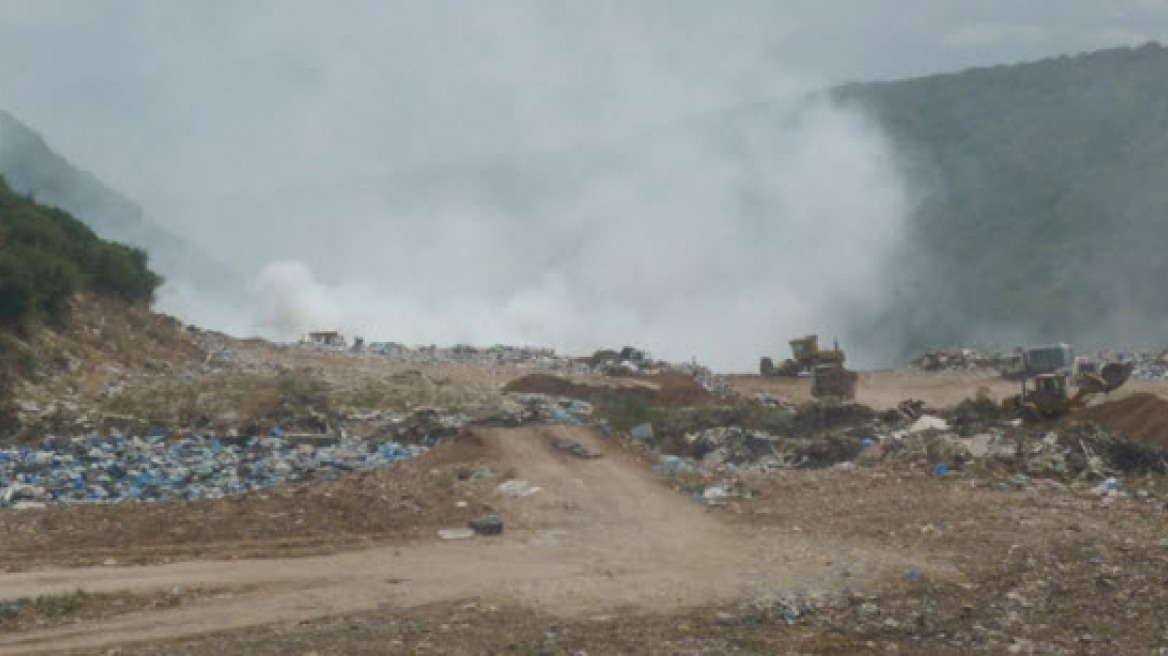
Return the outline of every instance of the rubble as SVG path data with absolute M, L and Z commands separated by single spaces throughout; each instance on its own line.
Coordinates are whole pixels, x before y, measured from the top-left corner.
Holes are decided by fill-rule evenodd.
M 916 420 L 906 431 L 910 434 L 933 430 L 944 431 L 949 430 L 950 426 L 944 419 L 929 415 L 923 415 Z
M 503 522 L 499 515 L 495 513 L 488 513 L 473 519 L 468 522 L 468 526 L 475 534 L 482 535 L 502 535 L 504 526 Z
M 511 479 L 502 483 L 497 487 L 497 491 L 504 496 L 515 497 L 527 497 L 539 492 L 543 489 L 538 486 L 534 486 L 527 481 L 518 479 Z
M 440 539 L 447 540 L 463 540 L 473 538 L 475 535 L 475 530 L 468 528 L 460 528 L 456 529 L 441 529 L 437 532 Z
M 914 367 L 927 371 L 969 371 L 997 369 L 1001 360 L 998 356 L 984 354 L 968 348 L 951 350 L 937 350 L 926 353 L 913 362 Z
M 602 454 L 594 451 L 577 441 L 571 440 L 555 440 L 552 445 L 557 449 L 581 459 L 596 459 L 602 457 Z
M 215 498 L 268 488 L 274 485 L 334 479 L 349 471 L 375 467 L 415 457 L 425 451 L 425 447 L 347 439 L 333 445 L 296 444 L 284 437 L 221 438 L 194 436 L 173 440 L 157 436 L 123 437 L 48 438 L 40 446 L 0 449 L 0 507 L 14 507 L 21 502 L 114 503 L 130 500 L 151 501 Z

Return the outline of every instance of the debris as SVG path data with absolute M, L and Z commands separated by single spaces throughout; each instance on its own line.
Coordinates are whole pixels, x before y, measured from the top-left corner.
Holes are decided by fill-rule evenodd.
M 1121 484 L 1119 480 L 1115 478 L 1108 478 L 1097 485 L 1096 487 L 1092 489 L 1092 493 L 1099 495 L 1105 495 L 1112 491 L 1118 490 L 1121 486 Z
M 918 419 L 906 430 L 910 434 L 933 430 L 938 431 L 945 431 L 950 429 L 949 424 L 942 418 L 930 415 L 923 415 Z
M 646 422 L 642 424 L 635 426 L 629 431 L 632 438 L 642 442 L 651 442 L 654 435 L 653 428 L 651 423 Z
M 993 369 L 999 368 L 1000 356 L 982 354 L 975 350 L 967 348 L 953 350 L 940 350 L 928 352 L 920 357 L 913 363 L 915 367 L 927 371 L 971 371 Z
M 568 453 L 576 457 L 583 459 L 594 459 L 601 458 L 602 454 L 594 451 L 577 441 L 571 440 L 558 439 L 553 442 L 553 446 L 557 449 Z
M 737 496 L 726 487 L 719 485 L 707 487 L 702 494 L 702 498 L 706 503 L 714 504 L 728 497 Z
M 511 479 L 502 483 L 497 487 L 497 491 L 505 496 L 514 497 L 526 497 L 537 493 L 543 489 L 540 487 L 531 485 L 528 481 L 517 479 Z
M 684 459 L 676 456 L 662 454 L 658 457 L 660 462 L 656 467 L 659 471 L 663 471 L 667 473 L 678 473 L 692 471 L 692 465 Z
M 232 439 L 194 436 L 170 441 L 162 437 L 118 437 L 48 438 L 40 446 L 0 449 L 0 507 L 12 507 L 21 502 L 119 502 L 128 500 L 161 501 L 223 497 L 282 484 L 334 479 L 348 471 L 375 467 L 415 457 L 426 450 L 422 447 L 406 446 L 392 442 L 377 444 L 356 439 L 344 440 L 332 445 L 298 444 L 282 437 Z
M 500 516 L 495 513 L 489 513 L 472 519 L 468 523 L 468 527 L 475 533 L 481 535 L 501 535 L 503 532 L 503 522 Z
M 440 529 L 438 532 L 439 537 L 444 540 L 463 540 L 473 538 L 476 533 L 472 528 L 458 528 L 456 529 Z

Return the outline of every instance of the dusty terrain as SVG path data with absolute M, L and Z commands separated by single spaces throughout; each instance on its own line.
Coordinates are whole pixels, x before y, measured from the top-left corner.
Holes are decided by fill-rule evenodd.
M 614 423 L 631 409 L 667 427 L 692 403 L 703 417 L 791 427 L 773 418 L 789 411 L 755 401 L 758 394 L 796 404 L 809 399 L 809 380 L 730 376 L 721 391 L 708 391 L 680 379 L 626 378 L 542 370 L 525 364 L 390 361 L 365 354 L 322 352 L 197 334 L 169 364 L 93 368 L 74 394 L 81 412 L 206 429 L 272 425 L 322 415 L 341 427 L 376 434 L 385 427 L 362 418 L 432 407 L 481 419 L 449 435 L 420 458 L 346 475 L 335 481 L 281 486 L 228 498 L 162 503 L 59 505 L 0 513 L 0 653 L 188 654 L 463 653 L 851 654 L 856 653 L 1167 653 L 1168 486 L 1163 475 L 1117 471 L 1123 490 L 1096 488 L 1105 472 L 1041 469 L 1009 455 L 983 462 L 950 457 L 925 438 L 816 464 L 817 469 L 708 465 L 680 472 L 664 468 L 654 449 L 631 438 L 618 426 L 496 422 L 496 413 L 516 404 L 507 384 L 526 380 L 517 392 L 553 392 L 590 400 Z M 862 373 L 859 401 L 881 412 L 910 397 L 941 410 L 982 393 L 1001 399 L 1016 387 L 985 373 L 901 371 Z M 1134 383 L 1094 410 L 1097 420 L 1155 438 L 1168 424 L 1159 395 L 1168 390 L 1164 383 Z M 503 535 L 444 541 L 438 531 L 459 528 L 483 513 L 496 511 L 506 524 Z M 873 412 L 846 412 L 858 435 L 874 435 Z M 46 394 L 67 381 L 67 369 L 44 376 L 35 392 Z M 581 459 L 555 445 L 565 439 L 601 456 Z M 519 480 L 538 492 L 508 495 L 499 485 Z M 817 441 L 814 429 L 800 428 L 799 443 Z M 724 487 L 734 494 L 706 499 L 702 494 Z
M 485 597 L 509 605 L 527 605 L 562 617 L 578 617 L 626 608 L 655 612 L 812 589 L 823 595 L 836 594 L 844 587 L 867 586 L 872 578 L 912 566 L 931 570 L 927 563 L 908 563 L 898 552 L 847 541 L 825 541 L 774 528 L 742 526 L 719 518 L 656 482 L 646 464 L 611 448 L 584 429 L 525 428 L 485 432 L 483 442 L 518 476 L 544 488 L 533 497 L 497 501 L 510 527 L 502 538 L 442 543 L 433 535 L 399 544 L 298 559 L 215 560 L 163 565 L 49 569 L 0 576 L 0 589 L 13 598 L 57 595 L 78 588 L 95 593 L 151 593 L 177 587 L 246 588 L 237 594 L 166 611 L 134 612 L 98 623 L 0 636 L 0 653 L 58 652 L 73 647 L 97 647 L 129 641 L 164 638 L 373 610 L 384 606 L 407 607 Z M 588 461 L 555 451 L 551 439 L 576 439 L 608 456 Z M 835 563 L 847 563 L 849 578 L 844 582 Z M 132 558 L 134 546 L 123 549 Z

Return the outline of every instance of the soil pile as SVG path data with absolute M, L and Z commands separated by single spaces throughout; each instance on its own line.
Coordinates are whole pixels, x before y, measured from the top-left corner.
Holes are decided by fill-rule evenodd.
M 642 399 L 663 405 L 676 407 L 705 405 L 713 401 L 713 395 L 693 378 L 682 374 L 668 373 L 648 376 L 624 376 L 582 379 L 573 379 L 547 374 L 532 374 L 509 382 L 503 389 L 508 392 L 544 394 L 592 401 L 603 397 L 624 396 Z
M 1105 403 L 1088 408 L 1076 415 L 1076 419 L 1093 422 L 1117 432 L 1135 442 L 1162 449 L 1168 449 L 1168 400 L 1155 394 L 1139 393 L 1123 399 Z

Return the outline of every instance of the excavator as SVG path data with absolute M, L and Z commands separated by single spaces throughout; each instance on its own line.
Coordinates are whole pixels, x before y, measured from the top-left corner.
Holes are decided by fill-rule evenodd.
M 760 363 L 760 375 L 765 376 L 795 377 L 812 373 L 818 368 L 824 365 L 831 365 L 841 369 L 845 360 L 845 354 L 836 343 L 832 350 L 820 350 L 818 340 L 818 336 L 813 334 L 802 338 L 793 339 L 789 341 L 793 357 L 784 361 L 780 366 L 776 367 L 771 357 L 762 357 Z
M 1134 368 L 1134 363 L 1113 362 L 1103 366 L 1096 372 L 1081 371 L 1074 377 L 1078 388 L 1072 396 L 1069 391 L 1070 372 L 1058 371 L 1038 374 L 1029 379 L 1023 378 L 1021 394 L 1005 399 L 1001 405 L 1007 414 L 1018 416 L 1026 423 L 1039 423 L 1056 420 L 1086 405 L 1090 398 L 1100 393 L 1107 394 L 1124 385 L 1130 377 Z M 1028 379 L 1033 384 L 1028 386 Z

